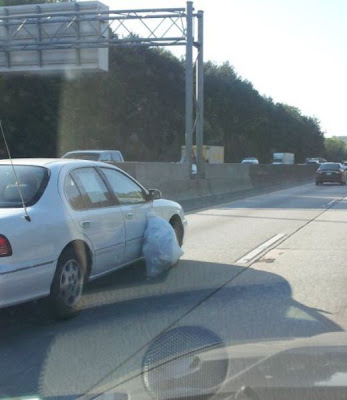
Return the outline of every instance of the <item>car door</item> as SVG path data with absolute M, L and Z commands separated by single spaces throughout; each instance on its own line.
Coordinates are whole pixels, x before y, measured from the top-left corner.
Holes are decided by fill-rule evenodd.
M 147 199 L 144 189 L 135 181 L 121 172 L 112 168 L 102 167 L 101 170 L 108 181 L 111 188 L 119 201 L 124 216 L 125 224 L 125 258 L 128 262 L 140 258 L 142 254 L 143 235 L 147 225 L 147 215 L 151 207 L 150 203 Z
M 95 168 L 91 167 L 76 168 L 65 177 L 64 188 L 65 195 L 70 205 L 70 212 L 72 217 L 81 233 L 87 237 L 92 244 L 95 257 L 92 275 L 97 275 L 124 263 L 125 239 L 125 227 L 123 213 L 119 205 L 115 203 L 115 199 L 112 193 L 110 193 L 105 183 L 100 175 Z

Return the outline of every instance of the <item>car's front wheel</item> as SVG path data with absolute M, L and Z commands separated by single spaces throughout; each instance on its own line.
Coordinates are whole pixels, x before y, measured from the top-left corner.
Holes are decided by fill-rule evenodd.
M 182 223 L 180 219 L 181 218 L 174 218 L 170 220 L 170 223 L 174 229 L 177 240 L 178 243 L 181 248 L 183 243 L 184 229 Z
M 73 316 L 77 313 L 82 295 L 83 288 L 86 268 L 72 249 L 66 249 L 61 255 L 58 261 L 57 267 L 52 284 L 50 298 L 54 313 L 59 318 L 69 318 Z

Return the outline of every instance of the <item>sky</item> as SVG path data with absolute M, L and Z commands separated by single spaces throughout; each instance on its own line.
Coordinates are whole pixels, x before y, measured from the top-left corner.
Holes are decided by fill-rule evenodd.
M 347 135 L 347 124 L 346 120 L 347 108 L 347 0 L 193 0 L 194 10 L 204 10 L 204 59 L 220 64 L 227 61 L 232 65 L 239 76 L 250 81 L 260 94 L 270 97 L 276 102 L 285 103 L 298 108 L 305 115 L 317 118 L 326 137 L 343 135 Z M 115 10 L 128 9 L 174 7 L 186 7 L 186 2 L 181 0 L 101 0 Z M 177 51 L 176 55 L 184 54 L 182 49 Z

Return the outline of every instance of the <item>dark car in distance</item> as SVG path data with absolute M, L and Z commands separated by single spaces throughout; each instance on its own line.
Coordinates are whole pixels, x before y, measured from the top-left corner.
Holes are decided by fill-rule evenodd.
M 317 186 L 326 182 L 340 183 L 342 185 L 346 185 L 346 171 L 343 166 L 339 163 L 330 162 L 326 162 L 321 164 L 319 168 L 317 169 L 315 182 Z

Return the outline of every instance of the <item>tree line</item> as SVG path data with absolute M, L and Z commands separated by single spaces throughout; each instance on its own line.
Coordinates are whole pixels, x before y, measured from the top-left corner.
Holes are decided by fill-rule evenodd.
M 112 47 L 109 51 L 109 72 L 79 73 L 64 75 L 0 75 L 0 118 L 3 122 L 9 144 L 14 157 L 54 157 L 74 149 L 107 148 L 120 149 L 127 160 L 140 161 L 179 161 L 181 147 L 185 143 L 184 127 L 184 62 L 165 50 L 140 47 L 131 49 Z M 250 82 L 241 78 L 229 63 L 218 65 L 208 61 L 204 66 L 205 82 L 204 144 L 225 146 L 225 162 L 239 162 L 243 157 L 254 156 L 264 163 L 270 162 L 273 152 L 295 152 L 296 162 L 302 162 L 308 157 L 326 156 L 324 136 L 317 119 L 303 115 L 297 108 L 284 104 L 275 103 L 272 99 L 260 95 Z M 28 0 L 17 0 L 19 4 L 39 2 Z M 0 156 L 4 156 L 4 146 L 0 144 Z M 0 0 L 4 6 L 10 0 Z
M 334 161 L 338 162 L 347 161 L 347 138 L 345 137 L 333 137 L 329 138 L 325 138 L 325 153 L 326 157 L 325 158 L 329 161 Z

